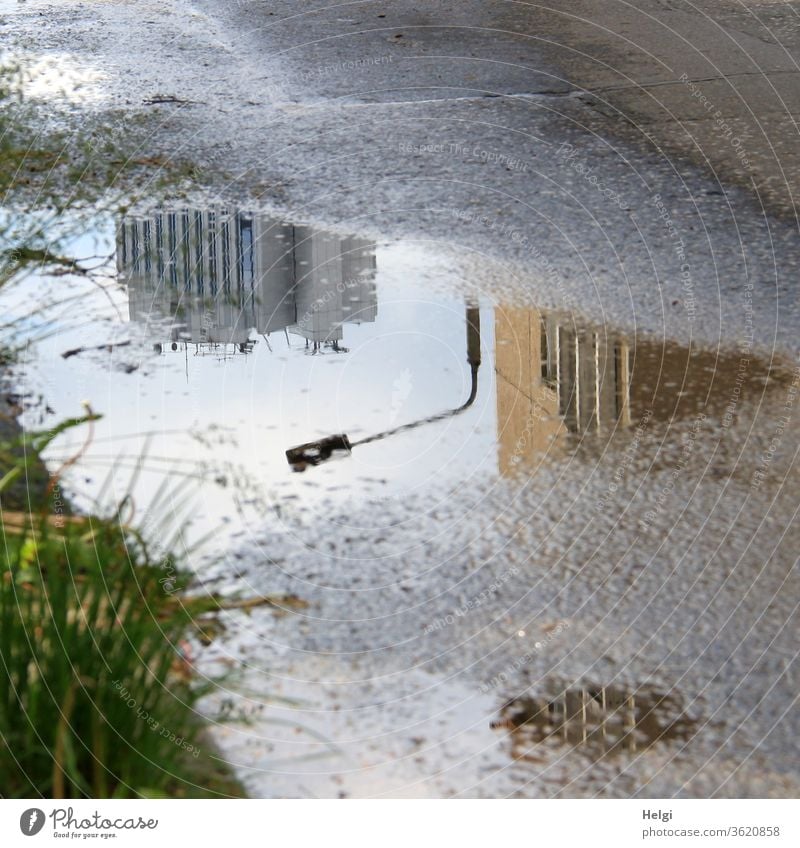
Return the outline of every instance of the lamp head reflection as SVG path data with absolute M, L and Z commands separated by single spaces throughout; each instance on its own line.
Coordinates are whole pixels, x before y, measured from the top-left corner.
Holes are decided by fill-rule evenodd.
M 303 471 L 309 466 L 319 465 L 337 454 L 349 454 L 353 448 L 346 434 L 337 434 L 317 441 L 309 442 L 287 450 L 286 457 L 293 470 L 299 472 Z

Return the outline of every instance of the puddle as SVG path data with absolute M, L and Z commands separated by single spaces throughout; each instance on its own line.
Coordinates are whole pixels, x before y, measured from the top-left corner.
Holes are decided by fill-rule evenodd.
M 699 724 L 684 714 L 677 696 L 644 689 L 626 689 L 616 686 L 563 688 L 555 694 L 540 697 L 524 696 L 513 699 L 504 705 L 497 720 L 492 725 L 493 729 L 509 731 L 512 758 L 542 761 L 541 746 L 548 742 L 583 748 L 593 756 L 610 756 L 639 753 L 654 745 L 674 741 L 689 742 Z
M 221 591 L 303 598 L 303 608 L 232 613 L 197 662 L 228 668 L 246 681 L 258 711 L 252 725 L 219 729 L 224 746 L 256 794 L 275 795 L 514 793 L 530 779 L 506 766 L 526 768 L 555 744 L 604 760 L 693 739 L 694 724 L 667 683 L 658 688 L 574 687 L 509 700 L 491 731 L 500 693 L 477 694 L 484 680 L 511 680 L 505 697 L 553 674 L 575 680 L 581 669 L 635 660 L 646 679 L 686 679 L 723 635 L 745 650 L 754 640 L 723 632 L 729 622 L 746 629 L 756 573 L 763 604 L 789 604 L 782 573 L 752 562 L 738 570 L 706 568 L 718 552 L 731 549 L 727 512 L 709 522 L 733 473 L 747 482 L 723 504 L 734 521 L 760 520 L 747 460 L 734 452 L 765 428 L 766 443 L 748 456 L 778 474 L 780 441 L 797 390 L 787 374 L 750 354 L 689 348 L 586 324 L 571 316 L 462 294 L 482 289 L 428 244 L 377 242 L 239 210 L 176 208 L 95 224 L 61 250 L 95 269 L 85 275 L 29 273 L 1 292 L 0 301 L 21 345 L 17 394 L 28 399 L 24 423 L 43 430 L 80 411 L 84 399 L 102 416 L 86 444 L 86 432 L 61 435 L 45 454 L 52 469 L 68 463 L 64 487 L 80 491 L 79 506 L 127 500 L 145 532 L 163 539 L 165 522 L 193 521 L 179 541 L 187 545 L 213 534 L 192 565 Z M 718 455 L 712 468 L 687 462 L 703 432 Z M 555 619 L 572 621 L 562 640 L 541 638 Z M 715 666 L 685 688 L 687 699 L 717 673 Z M 303 704 L 276 708 L 269 698 L 275 694 Z M 705 763 L 716 749 L 713 741 L 695 755 Z M 650 619 L 664 623 L 658 640 L 647 627 Z M 290 761 L 295 750 L 311 758 L 302 767 Z M 659 521 L 676 529 L 665 546 Z M 736 691 L 746 713 L 759 706 Z M 725 678 L 712 694 L 726 704 Z M 453 770 L 467 749 L 470 766 Z M 456 721 L 457 744 L 445 732 Z M 327 741 L 308 740 L 305 727 Z M 741 660 L 751 676 L 755 659 Z
M 137 503 L 147 504 L 168 476 L 191 481 L 199 523 L 226 521 L 235 529 L 270 522 L 285 528 L 311 514 L 428 493 L 436 502 L 467 485 L 479 487 L 533 474 L 539 466 L 629 443 L 631 429 L 679 426 L 702 417 L 728 427 L 782 380 L 755 359 L 623 336 L 604 327 L 584 326 L 568 315 L 467 299 L 429 280 L 430 254 L 415 245 L 382 244 L 244 212 L 219 209 L 174 209 L 113 223 L 72 245 L 77 255 L 113 254 L 103 285 L 96 280 L 29 277 L 2 297 L 33 343 L 24 369 L 27 390 L 46 398 L 49 411 L 28 419 L 41 427 L 77 412 L 85 396 L 104 417 L 77 465 L 90 492 L 111 491 L 119 498 L 133 484 Z M 49 458 L 64 462 L 83 444 L 74 436 L 60 439 Z M 32 295 L 66 304 L 26 317 Z

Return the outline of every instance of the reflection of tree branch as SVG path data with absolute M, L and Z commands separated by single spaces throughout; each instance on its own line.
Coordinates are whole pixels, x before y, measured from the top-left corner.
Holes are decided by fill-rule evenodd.
M 58 267 L 49 272 L 51 276 L 65 276 L 75 272 L 77 268 L 77 273 L 88 276 L 107 267 L 114 258 L 113 254 L 102 256 L 90 256 L 79 259 L 70 259 L 67 257 L 59 257 Z M 94 259 L 98 263 L 92 266 L 88 266 L 78 263 L 85 263 Z
M 55 265 L 68 270 L 73 273 L 85 275 L 89 272 L 78 264 L 77 260 L 55 254 L 45 248 L 18 247 L 5 252 L 6 257 L 19 268 L 28 263 L 37 262 L 44 265 Z
M 72 349 L 66 351 L 61 354 L 62 358 L 67 359 L 79 354 L 90 351 L 105 351 L 110 353 L 114 351 L 115 348 L 128 347 L 131 343 L 130 339 L 122 342 L 104 344 L 93 346 L 85 346 Z

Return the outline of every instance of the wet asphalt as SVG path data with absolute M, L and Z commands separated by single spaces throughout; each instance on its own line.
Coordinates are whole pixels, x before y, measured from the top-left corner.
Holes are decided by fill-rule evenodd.
M 334 501 L 286 510 L 281 524 L 252 522 L 224 560 L 204 567 L 203 577 L 228 590 L 302 598 L 307 606 L 229 615 L 226 635 L 203 654 L 202 670 L 227 669 L 236 706 L 254 714 L 255 724 L 219 727 L 218 737 L 255 795 L 784 796 L 796 794 L 797 470 L 796 359 L 800 326 L 796 290 L 800 256 L 794 210 L 795 3 L 760 11 L 703 3 L 602 4 L 567 2 L 552 10 L 512 3 L 356 3 L 300 11 L 291 3 L 200 3 L 31 4 L 1 19 L 13 39 L 44 52 L 69 55 L 102 75 L 90 100 L 61 107 L 65 124 L 80 114 L 146 127 L 147 154 L 195 162 L 205 184 L 190 201 L 254 207 L 345 232 L 410 241 L 445 264 L 463 294 L 517 309 L 563 309 L 634 339 L 669 340 L 748 360 L 748 372 L 763 376 L 776 361 L 785 375 L 770 392 L 742 394 L 734 372 L 720 389 L 736 409 L 731 420 L 718 410 L 631 427 L 610 441 L 579 440 L 574 449 L 505 477 L 346 509 Z M 610 753 L 554 739 L 532 742 L 491 725 L 514 697 L 554 699 L 558 689 L 664 693 L 670 719 L 692 724 L 692 736 Z M 414 265 L 415 285 L 438 286 L 434 260 L 427 269 Z M 680 387 L 654 381 L 655 395 L 672 399 Z M 211 716 L 225 692 L 208 702 Z

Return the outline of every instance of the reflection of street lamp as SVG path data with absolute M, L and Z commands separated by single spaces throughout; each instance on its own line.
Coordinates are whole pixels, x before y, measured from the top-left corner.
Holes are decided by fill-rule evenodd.
M 310 465 L 318 465 L 328 460 L 338 453 L 350 453 L 354 447 L 383 439 L 396 434 L 457 415 L 471 406 L 476 399 L 478 382 L 478 371 L 481 360 L 480 337 L 480 316 L 478 307 L 468 307 L 466 311 L 467 360 L 471 369 L 471 389 L 467 400 L 458 408 L 442 412 L 435 415 L 366 437 L 356 442 L 351 442 L 346 434 L 335 435 L 288 449 L 286 455 L 288 461 L 295 471 L 303 471 Z

